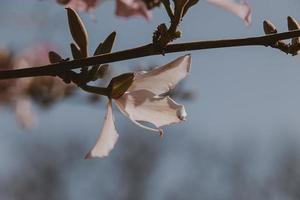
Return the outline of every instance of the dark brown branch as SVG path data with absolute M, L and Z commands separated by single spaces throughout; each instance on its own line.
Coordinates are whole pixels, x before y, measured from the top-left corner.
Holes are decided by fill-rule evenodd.
M 82 59 L 75 60 L 69 61 L 37 67 L 13 70 L 3 71 L 0 72 L 0 80 L 7 79 L 27 77 L 42 76 L 56 76 L 60 74 L 65 71 L 78 68 L 87 67 L 93 65 L 109 63 L 143 57 L 170 53 L 187 51 L 208 49 L 229 47 L 246 46 L 252 46 L 256 45 L 261 46 L 270 46 L 281 40 L 290 39 L 296 37 L 300 37 L 300 30 L 293 31 L 280 33 L 263 36 L 238 39 L 215 40 L 213 41 L 202 41 L 183 43 L 175 44 L 171 44 L 167 45 L 163 51 L 163 53 L 161 49 L 157 49 L 154 45 L 150 44 L 136 48 L 131 49 L 112 53 L 95 56 Z

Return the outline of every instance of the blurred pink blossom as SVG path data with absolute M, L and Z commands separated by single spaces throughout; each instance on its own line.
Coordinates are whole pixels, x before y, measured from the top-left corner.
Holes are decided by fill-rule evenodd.
M 70 7 L 80 12 L 88 12 L 94 10 L 95 10 L 96 6 L 97 6 L 103 1 L 101 0 L 57 0 L 57 2 L 66 6 L 66 7 Z
M 15 113 L 16 119 L 23 128 L 33 128 L 36 124 L 36 119 L 35 114 L 31 111 L 32 103 L 31 99 L 41 101 L 38 103 L 46 103 L 57 100 L 65 95 L 66 92 L 68 92 L 71 85 L 67 85 L 63 83 L 60 79 L 53 77 L 32 77 L 28 78 L 17 79 L 1 80 L 0 83 L 0 104 L 7 104 L 13 106 Z M 54 49 L 53 46 L 46 43 L 41 43 L 30 47 L 22 51 L 15 56 L 8 50 L 4 49 L 0 49 L 0 70 L 4 70 L 17 69 L 44 65 L 49 64 L 48 57 L 48 53 L 50 49 Z M 47 94 L 45 98 L 45 93 Z
M 117 106 L 122 113 L 138 126 L 163 134 L 162 126 L 178 123 L 185 120 L 186 114 L 184 106 L 176 103 L 175 101 L 168 96 L 163 96 L 172 89 L 183 79 L 187 76 L 190 70 L 191 58 L 190 54 L 179 58 L 165 65 L 146 72 L 145 71 L 136 73 L 132 84 L 127 91 L 118 99 L 114 99 Z M 114 146 L 118 138 L 118 134 L 115 127 L 112 111 L 112 101 L 110 98 L 107 108 L 107 112 L 100 135 L 95 145 L 86 156 L 86 158 L 102 157 L 107 156 Z M 140 123 L 139 121 L 148 122 L 155 126 L 155 128 L 148 127 Z
M 116 0 L 116 15 L 119 16 L 125 17 L 138 16 L 142 16 L 147 19 L 151 19 L 151 13 L 148 9 L 145 3 L 141 0 Z
M 29 98 L 25 96 L 23 97 L 19 97 L 15 102 L 15 109 L 16 117 L 17 121 L 21 124 L 23 128 L 29 129 L 35 127 L 36 125 L 36 117 L 32 110 L 32 104 Z
M 141 16 L 147 19 L 147 20 L 151 19 L 152 15 L 151 11 L 147 7 L 146 3 L 142 0 L 116 0 L 116 7 L 115 12 L 117 16 L 126 17 L 137 16 Z M 242 19 L 246 25 L 251 25 L 251 9 L 247 2 L 242 0 L 205 0 L 212 4 L 220 7 L 233 13 Z M 103 0 L 56 0 L 57 2 L 66 6 L 66 7 L 70 7 L 80 12 L 86 12 L 94 10 Z M 159 3 L 159 0 L 156 0 L 155 3 Z
M 13 104 L 15 108 L 15 112 L 17 121 L 21 124 L 23 128 L 33 128 L 36 124 L 36 117 L 31 108 L 32 108 L 30 97 L 27 93 L 34 78 L 30 76 L 30 78 L 17 79 L 14 84 L 10 88 L 9 93 L 12 99 Z M 48 57 L 48 52 L 52 47 L 47 44 L 38 44 L 28 48 L 24 50 L 20 53 L 14 57 L 13 64 L 13 68 L 16 69 L 38 66 L 49 64 Z
M 233 13 L 242 19 L 247 26 L 251 24 L 252 16 L 251 9 L 247 2 L 240 0 L 242 1 L 237 2 L 234 0 L 205 0 L 208 2 L 212 4 L 220 7 Z
M 141 16 L 147 18 L 145 19 L 149 19 L 151 18 L 151 14 L 143 0 L 116 0 L 116 10 L 115 12 L 117 16 L 126 17 L 137 16 Z M 104 0 L 56 0 L 57 2 L 66 6 L 66 7 L 70 7 L 80 12 L 87 12 L 95 10 L 96 6 L 98 6 Z

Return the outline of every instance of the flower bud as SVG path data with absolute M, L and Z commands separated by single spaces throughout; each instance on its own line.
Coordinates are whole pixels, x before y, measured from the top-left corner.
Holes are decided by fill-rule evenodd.
M 300 29 L 300 25 L 299 24 L 293 17 L 289 16 L 287 17 L 288 27 L 289 31 L 298 30 Z M 292 40 L 292 45 L 295 45 L 300 43 L 300 38 L 298 37 L 294 38 Z
M 263 25 L 263 27 L 265 34 L 269 35 L 267 34 L 273 34 L 277 33 L 277 30 L 275 26 L 268 20 L 264 20 Z
M 87 31 L 80 17 L 79 16 L 76 11 L 71 8 L 66 8 L 67 12 L 69 27 L 71 34 L 74 40 L 78 46 L 83 57 L 87 57 L 88 53 L 87 52 L 88 40 L 88 36 Z
M 299 24 L 293 17 L 289 16 L 287 17 L 288 25 L 288 29 L 291 30 L 296 30 L 300 29 L 300 25 Z
M 110 83 L 107 89 L 109 90 L 109 95 L 108 97 L 115 99 L 117 99 L 121 97 L 128 89 L 131 85 L 133 81 L 134 77 L 134 74 L 132 73 L 126 73 L 124 74 L 123 74 L 113 78 Z
M 178 38 L 180 38 L 182 35 L 181 31 L 176 31 L 175 33 L 175 37 Z
M 48 54 L 48 56 L 50 63 L 57 63 L 62 61 L 63 60 L 61 56 L 57 53 L 53 51 L 50 51 Z

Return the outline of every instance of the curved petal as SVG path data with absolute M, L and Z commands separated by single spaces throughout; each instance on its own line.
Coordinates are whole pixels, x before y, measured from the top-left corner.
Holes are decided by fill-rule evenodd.
M 140 72 L 135 74 L 134 80 L 132 84 L 128 90 L 130 92 L 140 90 L 148 90 L 155 94 L 155 95 L 159 95 L 167 92 L 175 87 L 178 82 L 185 78 L 188 74 L 190 70 L 191 58 L 189 54 L 184 56 L 180 57 L 173 61 L 163 66 L 159 67 L 147 72 Z
M 114 120 L 112 112 L 112 104 L 110 99 L 107 106 L 107 112 L 104 120 L 103 127 L 101 131 L 100 135 L 95 145 L 84 158 L 89 159 L 96 157 L 103 157 L 108 155 L 109 153 L 113 148 L 118 138 L 118 134 L 115 128 L 114 124 Z
M 146 4 L 141 0 L 117 0 L 116 3 L 116 15 L 119 16 L 125 17 L 138 16 L 142 16 L 146 18 L 147 20 L 151 19 L 151 13 L 147 8 Z
M 95 10 L 96 6 L 103 0 L 70 0 L 69 2 L 65 3 L 65 0 L 55 0 L 59 3 L 65 5 L 65 7 L 70 7 L 74 9 L 79 12 L 86 12 L 90 11 Z
M 154 93 L 144 90 L 140 90 L 138 91 L 132 92 L 125 94 L 120 98 L 115 100 L 118 107 L 124 115 L 125 115 L 136 124 L 141 125 L 136 121 L 142 121 L 151 123 L 159 129 L 154 129 L 147 127 L 145 128 L 161 132 L 163 131 L 159 128 L 162 126 L 180 122 L 186 119 L 186 113 L 183 105 L 178 104 L 173 100 L 169 97 L 156 97 Z M 145 127 L 143 124 L 142 126 L 144 129 Z
M 247 2 L 243 1 L 241 1 L 238 3 L 233 0 L 207 0 L 207 2 L 208 2 L 215 5 L 220 7 L 233 13 L 242 19 L 247 26 L 251 24 L 252 16 L 251 9 Z

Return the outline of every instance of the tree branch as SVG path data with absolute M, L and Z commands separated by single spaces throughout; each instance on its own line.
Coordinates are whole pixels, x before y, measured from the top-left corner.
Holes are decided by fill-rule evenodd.
M 201 41 L 184 43 L 172 44 L 167 45 L 163 51 L 157 48 L 152 44 L 147 45 L 131 49 L 96 56 L 53 64 L 43 66 L 28 68 L 14 70 L 0 71 L 0 80 L 7 79 L 27 77 L 44 76 L 56 76 L 60 74 L 64 71 L 68 71 L 68 70 L 96 65 L 115 62 L 119 61 L 132 59 L 149 56 L 171 53 L 178 52 L 209 49 L 229 47 L 246 46 L 270 46 L 281 40 L 289 39 L 297 37 L 300 37 L 300 30 L 295 30 L 297 31 L 292 31 L 256 37 L 252 37 L 239 39 L 231 39 L 208 41 Z

